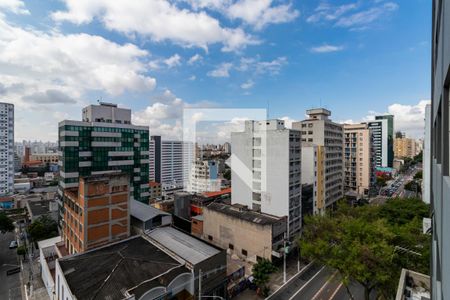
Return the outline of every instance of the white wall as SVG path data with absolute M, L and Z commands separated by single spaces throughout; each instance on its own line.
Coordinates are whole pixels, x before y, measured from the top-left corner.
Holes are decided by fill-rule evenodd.
M 58 260 L 56 260 L 55 269 L 55 299 L 58 300 L 74 300 L 76 299 L 72 294 L 68 285 L 66 281 Z M 88 275 L 85 280 L 89 280 Z
M 422 196 L 422 200 L 426 203 L 430 203 L 430 196 L 431 162 L 431 148 L 430 150 L 431 144 L 431 105 L 427 105 L 425 111 L 425 134 L 424 138 L 423 159 L 423 171 L 422 192 L 423 190 Z

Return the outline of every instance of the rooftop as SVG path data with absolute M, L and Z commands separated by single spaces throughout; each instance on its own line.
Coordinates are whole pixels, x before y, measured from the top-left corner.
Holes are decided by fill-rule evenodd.
M 274 224 L 282 220 L 284 217 L 276 217 L 271 215 L 265 214 L 250 210 L 246 207 L 241 205 L 230 205 L 219 203 L 214 202 L 207 206 L 207 209 L 222 213 L 235 218 L 245 220 L 245 221 L 261 225 L 267 225 Z
M 149 220 L 159 215 L 165 215 L 169 216 L 170 214 L 143 203 L 136 200 L 132 200 L 130 201 L 131 205 L 130 206 L 131 210 L 130 212 L 131 216 L 139 220 L 144 222 Z
M 172 227 L 160 227 L 146 233 L 148 236 L 157 243 L 192 264 L 197 264 L 221 252 L 219 249 L 207 243 L 188 234 L 182 232 Z
M 225 195 L 230 194 L 231 192 L 231 186 L 230 188 L 222 189 L 221 191 L 213 192 L 207 192 L 203 193 L 203 195 L 209 198 Z
M 33 216 L 38 216 L 48 214 L 50 211 L 50 201 L 48 200 L 43 200 L 39 201 L 28 201 L 28 204 L 27 204 Z
M 77 299 L 106 299 L 111 300 L 127 298 L 126 293 L 135 294 L 136 299 L 140 298 L 144 293 L 154 287 L 161 286 L 166 286 L 177 276 L 182 273 L 191 273 L 181 263 L 170 256 L 142 236 L 138 236 L 107 246 L 89 251 L 84 253 L 63 258 L 59 260 L 59 264 L 72 293 Z M 144 289 L 140 288 L 145 285 Z

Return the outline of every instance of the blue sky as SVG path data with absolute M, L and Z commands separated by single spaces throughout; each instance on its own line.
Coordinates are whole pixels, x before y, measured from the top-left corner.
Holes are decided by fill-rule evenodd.
M 3 101 L 16 104 L 16 139 L 57 140 L 57 122 L 65 118 L 80 119 L 81 107 L 100 99 L 132 108 L 134 123 L 149 124 L 152 134 L 161 134 L 169 138 L 178 137 L 181 131 L 180 117 L 184 107 L 269 108 L 269 117 L 302 120 L 306 109 L 322 105 L 332 111 L 334 120 L 352 122 L 366 120 L 376 113 L 391 113 L 396 115 L 396 127 L 417 138 L 422 134 L 424 101 L 430 98 L 430 58 L 431 2 L 426 0 L 381 0 L 325 1 L 301 0 L 297 1 L 269 0 L 119 0 L 115 1 L 99 0 L 34 0 L 30 1 L 4 0 L 0 2 L 0 94 Z

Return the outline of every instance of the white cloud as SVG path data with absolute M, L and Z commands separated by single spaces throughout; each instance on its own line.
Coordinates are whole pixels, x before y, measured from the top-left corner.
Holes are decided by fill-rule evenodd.
M 254 84 L 253 80 L 249 79 L 249 80 L 243 83 L 242 83 L 240 87 L 243 89 L 249 89 L 253 87 L 254 85 Z
M 142 110 L 133 112 L 132 119 L 133 124 L 141 125 L 150 127 L 150 135 L 161 135 L 165 139 L 171 139 L 182 140 L 182 125 L 183 109 L 195 107 L 212 107 L 217 106 L 215 103 L 203 101 L 193 104 L 188 103 L 178 97 L 169 90 L 165 90 L 162 94 L 155 97 L 151 100 L 151 104 Z
M 230 63 L 222 63 L 215 69 L 207 73 L 208 76 L 213 77 L 229 77 L 229 72 L 233 65 Z
M 297 122 L 298 121 L 290 118 L 291 117 L 286 116 L 279 118 L 285 122 L 285 126 L 288 128 L 292 129 L 292 124 L 293 122 Z
M 385 3 L 381 6 L 374 7 L 342 18 L 336 22 L 336 26 L 341 27 L 363 27 L 379 19 L 389 13 L 398 9 L 398 5 L 389 1 L 388 3 Z
M 191 81 L 195 81 L 196 80 L 196 76 L 194 75 L 190 76 L 188 79 Z
M 181 57 L 177 54 L 174 55 L 164 60 L 164 62 L 169 68 L 173 68 L 173 67 L 181 65 Z
M 77 24 L 91 23 L 95 18 L 102 22 L 107 29 L 126 34 L 133 34 L 137 33 L 149 37 L 154 41 L 158 42 L 167 40 L 186 47 L 200 47 L 206 50 L 210 44 L 223 43 L 222 51 L 235 51 L 250 45 L 260 43 L 257 39 L 247 34 L 240 28 L 222 27 L 219 21 L 209 15 L 204 11 L 191 11 L 187 9 L 180 9 L 173 2 L 162 0 L 142 0 L 138 1 L 120 0 L 98 0 L 94 1 L 88 0 L 64 0 L 68 10 L 54 12 L 51 17 L 58 21 L 68 21 Z
M 331 21 L 335 20 L 344 14 L 350 11 L 355 10 L 358 6 L 354 3 L 337 6 L 332 6 L 326 3 L 322 3 L 315 9 L 315 13 L 308 17 L 306 20 L 309 23 L 314 23 L 322 21 Z
M 192 65 L 197 62 L 202 60 L 202 56 L 198 54 L 193 55 L 188 61 L 188 64 L 191 65 Z
M 313 47 L 309 50 L 314 53 L 325 53 L 342 51 L 345 48 L 342 46 L 325 44 L 324 45 Z
M 374 2 L 364 6 L 361 2 L 346 4 L 338 6 L 334 6 L 324 2 L 320 3 L 312 15 L 311 15 L 305 20 L 309 23 L 313 23 L 330 22 L 339 27 L 349 28 L 353 30 L 359 30 L 367 28 L 371 24 L 380 19 L 387 16 L 398 9 L 398 4 L 393 2 L 389 2 L 376 1 Z
M 0 0 L 0 10 L 9 11 L 16 14 L 20 14 L 29 15 L 30 13 L 25 7 L 25 5 L 23 1 L 17 0 Z
M 270 0 L 239 0 L 227 8 L 226 11 L 227 15 L 233 19 L 240 19 L 251 25 L 256 29 L 259 30 L 270 24 L 286 23 L 294 20 L 300 15 L 299 11 L 292 8 L 291 4 L 272 5 L 274 1 Z
M 0 75 L 0 82 L 11 91 L 8 95 L 8 99 L 19 105 L 26 105 L 28 101 L 22 100 L 22 97 L 38 93 L 45 93 L 49 90 L 58 90 L 73 98 L 78 98 L 85 92 L 90 90 L 106 92 L 112 95 L 118 95 L 127 90 L 132 91 L 141 91 L 153 89 L 156 83 L 155 79 L 145 75 L 147 69 L 143 61 L 148 56 L 148 52 L 130 44 L 121 45 L 97 36 L 86 34 L 72 34 L 66 35 L 56 32 L 48 33 L 31 29 L 25 29 L 11 25 L 0 18 L 0 67 L 2 71 Z M 19 85 L 23 88 L 9 89 Z
M 237 70 L 242 71 L 250 71 L 255 73 L 259 75 L 268 73 L 273 75 L 279 73 L 282 67 L 287 64 L 287 57 L 278 57 L 271 61 L 261 61 L 258 56 L 255 58 L 249 58 L 245 57 L 241 58 L 239 66 L 238 65 Z

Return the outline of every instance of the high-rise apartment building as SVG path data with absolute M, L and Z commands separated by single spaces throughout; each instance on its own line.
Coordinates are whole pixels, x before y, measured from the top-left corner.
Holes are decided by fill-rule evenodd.
M 293 123 L 292 128 L 300 130 L 302 137 L 302 146 L 310 144 L 323 147 L 319 149 L 323 152 L 323 160 L 322 169 L 317 172 L 323 172 L 323 190 L 324 204 L 325 208 L 332 206 L 344 196 L 343 189 L 344 182 L 343 155 L 343 128 L 341 124 L 334 123 L 328 118 L 332 115 L 329 110 L 322 108 L 307 110 L 309 118 L 303 121 Z M 304 174 L 305 177 L 311 175 Z
M 373 161 L 372 134 L 367 124 L 344 124 L 344 161 L 345 179 L 344 190 L 354 192 L 361 196 L 368 196 L 375 179 L 374 174 L 375 176 Z
M 389 150 L 388 127 L 388 120 L 384 119 L 380 119 L 378 120 L 370 121 L 367 123 L 369 128 L 372 132 L 373 138 L 373 144 L 374 162 L 376 167 L 387 167 L 389 163 L 388 164 L 389 158 Z
M 14 104 L 4 103 L 0 103 L 0 196 L 9 195 L 13 194 L 14 190 Z
M 375 116 L 375 120 L 387 120 L 387 167 L 393 167 L 394 151 L 394 116 L 392 115 L 383 115 L 381 116 Z
M 280 217 L 287 216 L 288 220 L 288 235 L 293 238 L 301 229 L 301 136 L 299 131 L 286 128 L 283 120 L 269 120 L 265 121 L 246 121 L 244 132 L 231 132 L 232 155 L 231 159 L 232 173 L 232 204 L 241 204 L 256 211 Z
M 394 156 L 397 158 L 403 158 L 405 157 L 412 158 L 417 155 L 417 141 L 414 139 L 404 137 L 402 138 L 395 138 L 394 141 Z
M 149 127 L 131 125 L 131 109 L 117 108 L 117 104 L 101 103 L 97 105 L 91 105 L 83 109 L 83 116 L 82 121 L 65 120 L 59 123 L 60 174 L 59 193 L 63 198 L 63 189 L 79 187 L 79 178 L 92 175 L 102 175 L 119 171 L 128 174 L 130 179 L 130 197 L 141 202 L 148 203 L 149 191 Z
M 312 198 L 313 198 L 312 205 L 312 214 L 321 214 L 325 213 L 326 206 L 325 203 L 325 170 L 324 166 L 325 156 L 324 146 L 321 146 L 306 142 L 302 142 L 302 159 L 301 170 L 302 176 L 301 181 L 303 185 L 311 185 L 313 189 Z M 305 215 L 305 207 L 302 206 L 302 214 Z
M 90 176 L 80 178 L 79 184 L 79 188 L 66 189 L 64 192 L 64 225 L 62 229 L 63 234 L 62 239 L 69 254 L 80 253 L 110 243 L 129 237 L 130 233 L 130 182 L 129 175 L 124 173 L 110 173 L 112 174 Z
M 186 185 L 189 175 L 190 165 L 193 161 L 194 153 L 193 145 L 187 142 L 179 141 L 162 140 L 161 136 L 151 136 L 150 141 L 150 162 L 149 169 L 150 181 L 154 181 L 160 183 L 164 186 L 176 186 L 181 187 Z
M 450 25 L 450 0 L 434 0 L 432 7 L 432 46 L 431 75 L 432 98 L 430 117 L 427 121 L 431 128 L 430 159 L 430 173 L 431 177 L 430 188 L 430 195 L 432 226 L 431 272 L 432 300 L 450 299 L 450 191 L 450 158 L 449 131 L 450 101 L 449 96 L 450 84 L 450 36 L 447 30 Z

